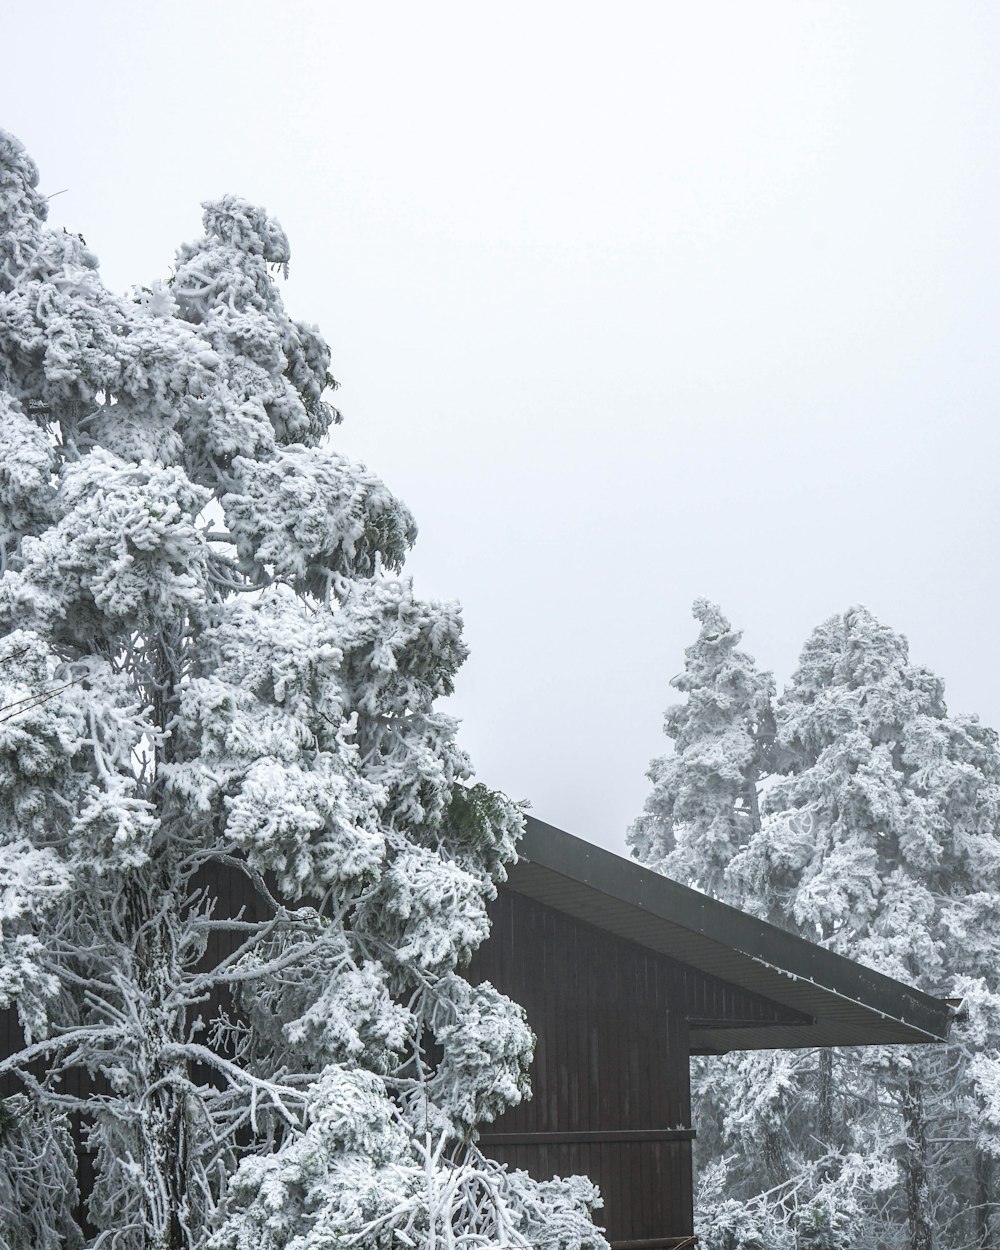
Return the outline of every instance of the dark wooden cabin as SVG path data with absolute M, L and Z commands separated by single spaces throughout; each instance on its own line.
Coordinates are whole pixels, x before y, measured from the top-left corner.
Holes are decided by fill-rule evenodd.
M 951 1013 L 948 1005 L 656 874 L 636 864 L 529 817 L 518 861 L 492 907 L 493 932 L 472 960 L 470 979 L 489 981 L 523 1005 L 537 1042 L 532 1074 L 533 1097 L 484 1128 L 479 1139 L 488 1154 L 539 1179 L 585 1173 L 599 1185 L 606 1205 L 597 1216 L 614 1248 L 641 1250 L 694 1245 L 689 1056 L 745 1049 L 940 1042 L 945 1038 Z M 239 874 L 212 869 L 221 915 L 259 906 Z M 0 1013 L 0 1048 L 9 1055 L 24 1043 L 14 1011 Z M 89 1187 L 90 1159 L 81 1158 L 81 1188 Z M 10 1077 L 0 1083 L 0 1096 L 16 1088 Z
M 471 980 L 487 980 L 522 1004 L 538 1041 L 532 1071 L 533 1097 L 484 1128 L 479 1141 L 488 1154 L 539 1179 L 583 1173 L 599 1184 L 606 1206 L 597 1216 L 614 1248 L 694 1246 L 689 1055 L 752 1049 L 939 1042 L 945 1039 L 951 1014 L 949 1005 L 529 817 L 519 860 L 492 908 L 493 933 L 473 959 Z

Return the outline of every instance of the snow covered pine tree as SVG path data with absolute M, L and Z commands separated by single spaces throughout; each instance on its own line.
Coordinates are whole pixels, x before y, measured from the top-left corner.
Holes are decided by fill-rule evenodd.
M 105 1250 L 326 1250 L 330 1247 L 603 1247 L 588 1214 L 594 1191 L 582 1178 L 538 1184 L 495 1166 L 477 1151 L 475 1126 L 524 1096 L 532 1039 L 519 1009 L 487 985 L 473 988 L 457 971 L 488 930 L 485 906 L 514 851 L 521 815 L 504 797 L 473 784 L 451 720 L 433 708 L 465 656 L 456 605 L 420 602 L 397 572 L 416 531 L 409 513 L 370 472 L 329 448 L 329 350 L 316 330 L 287 316 L 273 281 L 290 259 L 284 232 L 266 212 L 230 195 L 205 207 L 203 237 L 180 252 L 172 280 L 122 299 L 109 293 L 82 239 L 47 227 L 35 168 L 16 139 L 0 132 L 0 705 L 0 970 L 0 1007 L 16 1006 L 24 1047 L 0 1064 L 17 1091 L 0 1103 L 0 1244 L 22 1250 L 88 1245 Z M 212 887 L 230 875 L 254 904 L 229 915 Z M 85 1216 L 78 1211 L 74 1140 L 88 1145 Z
M 967 1005 L 948 1046 L 916 1052 L 762 1052 L 703 1061 L 695 1070 L 704 1241 L 709 1250 L 783 1250 L 787 1247 L 983 1250 L 995 1244 L 993 1160 L 1000 1157 L 1000 984 L 1000 756 L 996 734 L 973 717 L 948 716 L 939 678 L 910 662 L 906 641 L 861 607 L 831 618 L 813 632 L 771 722 L 763 697 L 771 688 L 718 610 L 700 601 L 694 607 L 702 628 L 677 684 L 689 701 L 668 711 L 666 725 L 677 752 L 650 767 L 654 788 L 631 834 L 634 850 L 658 868 L 925 990 L 962 997 Z M 762 780 L 761 818 L 748 814 L 748 787 Z
M 769 745 L 773 738 L 773 678 L 758 671 L 752 657 L 738 649 L 741 637 L 716 605 L 698 598 L 691 609 L 700 626 L 698 640 L 685 651 L 685 668 L 670 684 L 687 696 L 687 701 L 670 707 L 664 717 L 664 733 L 674 742 L 674 754 L 654 758 L 647 774 L 653 785 L 642 815 L 631 825 L 626 839 L 634 855 L 649 867 L 729 902 L 734 902 L 726 874 L 729 864 L 760 826 L 757 784 L 766 767 Z
M 673 744 L 673 753 L 652 759 L 647 775 L 653 784 L 642 811 L 626 837 L 634 855 L 652 869 L 779 924 L 782 920 L 730 876 L 730 865 L 761 827 L 759 785 L 768 772 L 774 735 L 774 682 L 739 645 L 742 637 L 716 604 L 698 598 L 691 609 L 700 627 L 697 639 L 685 651 L 684 670 L 669 683 L 687 697 L 664 713 L 664 732 Z M 712 1250 L 787 1250 L 790 1235 L 780 1214 L 752 1200 L 798 1171 L 789 1140 L 802 1101 L 796 1072 L 805 1063 L 799 1051 L 741 1052 L 692 1062 L 693 1123 L 698 1127 L 696 1157 L 700 1179 L 698 1228 Z
M 965 999 L 966 1010 L 946 1047 L 909 1052 L 893 1049 L 846 1059 L 838 1082 L 829 1074 L 828 1106 L 820 1086 L 820 1135 L 872 1158 L 888 1153 L 901 1173 L 893 1202 L 879 1195 L 882 1235 L 914 1250 L 992 1246 L 992 1160 L 1000 1155 L 997 1109 L 1000 1069 L 995 1027 L 1000 1017 L 1000 755 L 997 734 L 973 716 L 948 715 L 942 680 L 909 658 L 907 640 L 860 606 L 824 621 L 807 640 L 791 683 L 776 705 L 775 779 L 766 796 L 763 825 L 732 866 L 733 877 L 785 915 L 788 923 L 833 949 L 930 992 Z

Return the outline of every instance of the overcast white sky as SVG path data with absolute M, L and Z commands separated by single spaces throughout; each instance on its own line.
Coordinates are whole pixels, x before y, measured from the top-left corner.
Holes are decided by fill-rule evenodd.
M 377 470 L 414 511 L 422 531 L 409 568 L 424 595 L 462 600 L 472 652 L 452 705 L 483 780 L 531 803 L 539 817 L 616 850 L 645 796 L 648 758 L 664 749 L 660 719 L 694 630 L 689 603 L 699 593 L 717 600 L 745 633 L 744 644 L 784 682 L 811 627 L 857 601 L 909 636 L 912 655 L 945 678 L 950 706 L 1000 726 L 997 561 L 1000 4 L 906 0 L 613 3 L 131 2 L 44 0 L 4 6 L 0 124 L 21 137 L 39 164 L 55 222 L 84 233 L 113 289 L 167 275 L 176 244 L 199 233 L 200 200 L 233 190 L 267 206 L 287 228 L 294 258 L 284 297 L 294 315 L 318 322 L 331 342 L 345 420 L 336 441 Z

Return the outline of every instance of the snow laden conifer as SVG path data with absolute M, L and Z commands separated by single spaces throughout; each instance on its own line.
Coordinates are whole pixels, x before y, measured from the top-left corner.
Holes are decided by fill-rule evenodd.
M 713 775 L 693 776 L 706 815 L 684 826 L 684 879 L 808 938 L 935 994 L 965 999 L 948 1048 L 754 1053 L 700 1061 L 692 1070 L 699 1140 L 701 1231 L 708 1250 L 820 1246 L 848 1250 L 859 1244 L 915 1250 L 968 1250 L 989 1245 L 995 1234 L 993 1169 L 1000 1147 L 997 969 L 1000 965 L 1000 758 L 996 735 L 973 718 L 948 715 L 939 678 L 910 661 L 906 640 L 859 607 L 819 625 L 804 647 L 798 669 L 774 707 L 774 736 L 764 760 L 760 821 L 720 874 L 710 814 L 721 790 Z M 691 725 L 697 704 L 692 692 L 689 711 L 673 717 Z M 717 739 L 709 725 L 700 749 L 710 753 Z M 733 774 L 746 755 L 736 750 Z
M 663 873 L 731 902 L 732 892 L 727 879 L 727 866 L 759 827 L 758 786 L 773 733 L 772 700 L 774 688 L 771 674 L 759 672 L 752 657 L 738 649 L 741 638 L 719 608 L 705 599 L 697 599 L 692 611 L 700 627 L 697 641 L 685 651 L 685 670 L 670 682 L 687 700 L 667 708 L 663 731 L 673 743 L 673 753 L 653 759 L 647 774 L 653 785 L 642 814 L 629 829 L 628 842 L 635 856 Z
M 109 293 L 82 238 L 49 228 L 34 166 L 14 137 L 0 133 L 0 785 L 0 1007 L 17 1011 L 24 1048 L 0 1062 L 9 1097 L 0 1105 L 0 1243 L 37 1250 L 84 1244 L 104 1250 L 326 1250 L 333 1246 L 603 1246 L 588 1217 L 594 1190 L 581 1179 L 538 1185 L 481 1157 L 475 1127 L 526 1095 L 532 1040 L 520 1010 L 488 985 L 470 987 L 459 970 L 489 929 L 485 907 L 514 852 L 520 812 L 472 780 L 451 719 L 436 709 L 466 654 L 456 605 L 420 601 L 398 573 L 416 530 L 410 514 L 376 477 L 331 446 L 330 353 L 318 330 L 287 315 L 274 280 L 288 268 L 289 242 L 273 217 L 233 195 L 205 206 L 203 237 L 180 251 L 172 279 L 121 298 Z M 86 1207 L 78 1211 L 75 1155 L 86 1146 Z
M 934 994 L 965 998 L 966 1018 L 956 1024 L 949 1048 L 907 1052 L 896 1049 L 860 1056 L 835 1082 L 828 1071 L 824 1133 L 836 1132 L 871 1150 L 893 1137 L 902 1193 L 892 1213 L 912 1250 L 986 1243 L 992 1199 L 992 1161 L 1000 1152 L 990 1111 L 1000 1069 L 989 1021 L 997 1018 L 1000 956 L 1000 753 L 996 734 L 973 717 L 949 716 L 939 677 L 910 661 L 906 640 L 862 608 L 853 608 L 819 626 L 805 645 L 797 672 L 777 705 L 776 778 L 769 790 L 763 826 L 732 868 L 755 897 L 764 898 L 804 935 Z M 864 1095 L 879 1101 L 881 1117 L 855 1118 Z
M 759 785 L 767 774 L 774 733 L 773 680 L 740 645 L 741 637 L 717 605 L 698 598 L 692 608 L 700 629 L 696 641 L 685 651 L 685 668 L 670 684 L 687 698 L 666 711 L 663 730 L 673 744 L 673 753 L 653 759 L 647 774 L 653 784 L 642 813 L 627 833 L 633 854 L 650 867 L 723 900 L 759 913 L 761 909 L 730 876 L 730 865 L 761 827 Z M 777 1050 L 692 1062 L 693 1117 L 698 1126 L 698 1163 L 703 1168 L 716 1158 L 715 1180 L 703 1187 L 703 1216 L 711 1210 L 712 1226 L 721 1228 L 722 1188 L 726 1190 L 726 1210 L 740 1210 L 739 1195 L 751 1196 L 780 1182 L 795 1167 L 788 1155 L 788 1130 L 800 1101 L 797 1054 Z M 767 1243 L 772 1214 L 765 1209 L 761 1237 Z M 752 1228 L 761 1223 L 751 1210 L 739 1219 Z M 731 1153 L 728 1168 L 720 1161 Z

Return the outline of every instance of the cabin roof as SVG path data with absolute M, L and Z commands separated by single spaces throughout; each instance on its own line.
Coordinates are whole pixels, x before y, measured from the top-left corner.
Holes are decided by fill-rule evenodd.
M 945 1041 L 953 1012 L 949 1004 L 761 920 L 528 815 L 517 864 L 508 869 L 508 888 L 586 923 L 789 1007 L 807 1017 L 807 1023 L 754 1025 L 737 1021 L 691 1021 L 691 1051 L 713 1053 L 736 1050 Z

